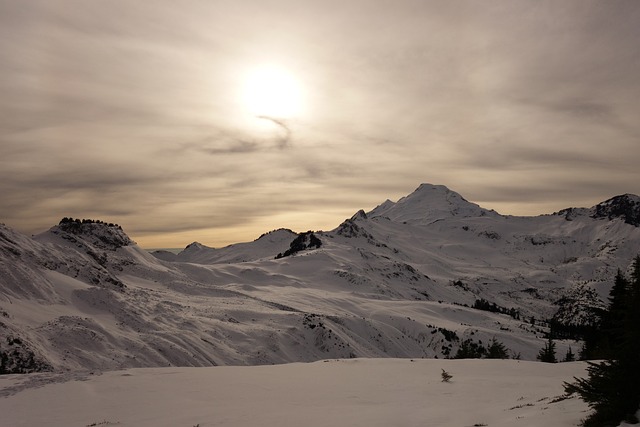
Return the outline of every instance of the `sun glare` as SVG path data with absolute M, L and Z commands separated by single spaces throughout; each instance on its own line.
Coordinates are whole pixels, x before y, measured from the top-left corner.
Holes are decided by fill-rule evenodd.
M 279 119 L 285 119 L 297 116 L 301 113 L 302 101 L 301 90 L 300 86 L 296 78 L 286 70 L 275 66 L 264 66 L 251 71 L 245 80 L 243 99 L 246 107 L 252 115 L 259 117 L 261 116 Z

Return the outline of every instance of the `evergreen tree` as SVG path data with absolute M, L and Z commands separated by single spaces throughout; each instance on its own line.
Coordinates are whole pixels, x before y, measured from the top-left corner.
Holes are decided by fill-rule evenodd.
M 563 362 L 571 362 L 575 361 L 575 355 L 572 351 L 572 350 L 570 346 L 563 360 Z
M 481 358 L 486 353 L 486 349 L 480 342 L 478 343 L 473 342 L 470 338 L 462 341 L 453 359 Z
M 626 313 L 628 309 L 631 290 L 631 283 L 618 268 L 614 281 L 614 284 L 609 294 L 609 303 L 608 308 L 600 313 L 600 321 L 586 330 L 584 337 L 584 345 L 580 353 L 580 360 L 605 359 L 612 359 L 622 343 L 624 334 L 624 325 Z
M 579 360 L 584 361 L 589 359 L 589 351 L 587 343 L 587 339 L 586 338 L 582 345 L 579 352 Z
M 614 283 L 609 295 L 609 305 L 608 310 L 603 314 L 601 348 L 602 353 L 600 356 L 607 359 L 613 358 L 619 351 L 624 340 L 626 316 L 629 308 L 631 293 L 631 285 L 620 270 L 618 270 L 615 278 Z
M 603 323 L 617 333 L 616 341 L 611 347 L 611 356 L 608 360 L 598 363 L 590 363 L 587 369 L 588 378 L 575 378 L 575 383 L 565 383 L 565 392 L 576 393 L 595 411 L 582 423 L 586 427 L 616 426 L 623 420 L 637 422 L 635 415 L 640 406 L 640 360 L 638 356 L 640 352 L 640 256 L 636 256 L 634 263 L 630 282 L 626 281 L 621 273 L 617 274 L 610 301 L 610 307 Z M 620 286 L 623 282 L 627 282 L 628 286 Z
M 626 316 L 624 317 L 622 342 L 619 351 L 618 360 L 623 373 L 624 381 L 621 388 L 625 394 L 624 398 L 627 403 L 626 407 L 635 412 L 639 409 L 640 405 L 640 368 L 640 256 L 636 256 L 631 276 L 631 282 L 630 293 L 626 307 Z
M 540 351 L 536 358 L 542 362 L 551 363 L 557 363 L 556 354 L 556 345 L 552 338 L 549 337 L 548 341 L 545 345 Z
M 629 295 L 630 289 L 630 284 L 620 269 L 618 269 L 614 280 L 614 284 L 609 294 L 609 311 L 614 311 L 625 307 L 626 301 Z
M 619 385 L 625 380 L 616 361 L 606 361 L 599 363 L 590 363 L 587 369 L 588 379 L 575 378 L 576 382 L 571 384 L 565 383 L 565 391 L 569 394 L 576 392 L 594 411 L 582 424 L 586 427 L 616 427 L 626 414 L 631 414 L 638 409 L 637 405 L 629 405 L 625 403 Z
M 486 358 L 491 359 L 505 359 L 509 358 L 507 349 L 503 343 L 498 341 L 495 337 L 493 337 L 489 346 L 487 350 L 487 354 Z

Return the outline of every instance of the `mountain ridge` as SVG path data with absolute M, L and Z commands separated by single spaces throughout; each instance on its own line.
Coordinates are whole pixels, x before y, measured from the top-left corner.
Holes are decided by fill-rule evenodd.
M 173 365 L 177 366 L 248 365 L 356 357 L 452 357 L 467 339 L 480 346 L 494 338 L 506 344 L 511 356 L 534 359 L 551 322 L 589 324 L 605 302 L 617 268 L 627 270 L 640 245 L 640 227 L 632 223 L 638 208 L 636 195 L 617 196 L 590 208 L 576 208 L 536 217 L 509 217 L 481 208 L 443 186 L 423 185 L 397 202 L 385 202 L 368 213 L 361 210 L 330 231 L 299 233 L 280 228 L 247 242 L 216 249 L 194 243 L 179 254 L 148 253 L 137 246 L 118 225 L 98 221 L 69 219 L 32 238 L 0 225 L 0 338 L 1 372 L 27 372 L 31 370 L 96 369 Z M 275 259 L 298 239 L 302 244 L 289 256 Z M 558 342 L 558 352 L 580 344 L 566 339 Z

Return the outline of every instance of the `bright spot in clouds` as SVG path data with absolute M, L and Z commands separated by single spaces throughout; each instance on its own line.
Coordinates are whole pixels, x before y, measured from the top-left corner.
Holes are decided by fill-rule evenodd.
M 252 115 L 280 119 L 285 119 L 299 116 L 302 110 L 302 91 L 298 80 L 289 72 L 285 69 L 274 66 L 261 66 L 248 73 L 244 85 L 243 100 L 245 106 Z

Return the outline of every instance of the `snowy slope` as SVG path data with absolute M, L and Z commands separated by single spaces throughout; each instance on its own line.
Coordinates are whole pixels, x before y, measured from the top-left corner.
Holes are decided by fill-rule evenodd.
M 8 377 L 0 386 L 0 409 L 3 425 L 18 427 L 25 426 L 117 426 L 121 427 L 192 426 L 207 427 L 218 426 L 351 426 L 355 427 L 422 426 L 454 427 L 471 426 L 511 427 L 576 426 L 586 414 L 586 405 L 576 397 L 564 397 L 562 383 L 584 373 L 585 363 L 548 364 L 518 361 L 461 360 L 356 359 L 352 360 L 327 360 L 310 364 L 251 367 L 179 368 L 132 369 L 95 375 L 50 377 L 41 374 Z M 448 384 L 441 381 L 442 368 L 454 376 Z
M 290 243 L 298 234 L 288 229 L 279 229 L 264 234 L 252 242 L 232 244 L 226 247 L 217 249 L 209 247 L 198 242 L 194 242 L 187 246 L 184 250 L 177 254 L 166 251 L 154 251 L 153 255 L 160 259 L 176 262 L 187 262 L 203 264 L 230 263 L 238 263 L 258 260 L 264 258 L 273 258 L 276 253 L 283 252 L 288 248 Z
M 494 337 L 505 344 L 511 355 L 532 361 L 543 344 L 546 324 L 540 320 L 554 318 L 564 322 L 590 322 L 603 303 L 618 267 L 625 271 L 640 248 L 640 228 L 635 224 L 640 199 L 631 195 L 618 196 L 591 208 L 575 208 L 537 217 L 506 217 L 473 204 L 446 187 L 425 184 L 396 203 L 388 201 L 368 213 L 360 211 L 331 231 L 299 236 L 285 228 L 266 234 L 254 241 L 216 249 L 193 243 L 178 255 L 162 253 L 153 256 L 134 244 L 118 225 L 92 221 L 64 221 L 32 239 L 1 225 L 0 232 L 0 353 L 5 356 L 3 369 L 14 373 L 38 370 L 116 369 L 162 366 L 251 365 L 357 357 L 451 357 L 466 339 L 486 345 Z M 480 298 L 501 308 L 504 314 L 470 308 Z M 579 342 L 558 342 L 558 354 L 561 358 L 570 345 L 576 353 Z M 294 255 L 275 258 L 295 246 Z

